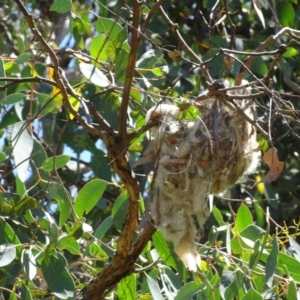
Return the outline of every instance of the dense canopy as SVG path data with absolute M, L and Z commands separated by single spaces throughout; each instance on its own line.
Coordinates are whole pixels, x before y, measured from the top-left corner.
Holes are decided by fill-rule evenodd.
M 299 208 L 300 194 L 299 77 L 300 7 L 297 0 L 266 0 L 178 1 L 174 0 L 140 1 L 2 0 L 0 11 L 0 299 L 15 299 L 197 299 L 295 299 L 300 297 L 300 212 Z M 181 224 L 179 211 L 188 211 L 191 237 L 196 265 L 194 269 L 185 262 L 172 237 L 173 226 Z M 172 209 L 174 203 L 165 202 L 173 192 L 180 209 L 171 214 L 171 224 L 159 220 Z M 256 173 L 247 172 L 248 155 L 261 159 Z M 168 104 L 175 113 L 146 114 L 149 109 Z M 195 207 L 200 205 L 206 211 L 203 223 Z M 183 185 L 187 177 L 193 184 Z M 185 205 L 194 200 L 195 206 Z M 159 211 L 165 204 L 168 209 Z

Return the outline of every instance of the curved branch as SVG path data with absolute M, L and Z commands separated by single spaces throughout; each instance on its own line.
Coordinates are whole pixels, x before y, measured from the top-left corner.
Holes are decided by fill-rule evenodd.
M 155 231 L 156 230 L 152 224 L 148 223 L 146 227 L 145 227 L 136 241 L 132 246 L 132 248 L 129 254 L 126 258 L 126 264 L 122 265 L 114 264 L 110 264 L 103 269 L 76 297 L 77 300 L 98 300 L 105 299 L 105 294 L 112 290 L 121 279 L 133 273 L 135 269 L 135 262 L 143 249 Z
M 128 64 L 126 72 L 126 79 L 124 84 L 124 88 L 123 92 L 119 118 L 119 132 L 127 148 L 128 145 L 127 126 L 127 113 L 132 83 L 135 70 L 135 66 L 140 43 L 140 30 L 139 26 L 140 18 L 140 4 L 138 0 L 134 0 L 133 3 L 133 13 L 132 34 L 132 38 L 131 47 L 130 51 Z
M 239 85 L 241 84 L 242 80 L 244 77 L 246 71 L 250 69 L 256 58 L 253 54 L 254 53 L 263 51 L 272 44 L 275 40 L 286 32 L 288 32 L 291 34 L 300 33 L 298 30 L 290 29 L 292 28 L 284 27 L 286 28 L 282 28 L 279 32 L 274 35 L 269 36 L 266 40 L 262 43 L 253 51 L 251 57 L 250 55 L 245 58 L 238 73 L 237 73 L 235 77 L 235 81 L 234 85 L 238 86 Z
M 120 135 L 114 132 L 101 116 L 97 114 L 96 118 L 99 123 L 95 126 L 86 122 L 71 105 L 68 96 L 68 92 L 77 97 L 76 93 L 65 77 L 63 72 L 59 66 L 59 62 L 54 51 L 43 37 L 37 29 L 32 17 L 20 0 L 14 0 L 24 15 L 27 22 L 34 36 L 44 48 L 46 53 L 49 55 L 53 63 L 55 83 L 60 90 L 65 105 L 69 112 L 73 114 L 75 118 L 86 131 L 101 138 L 107 146 L 108 157 L 112 168 L 120 178 L 128 191 L 129 207 L 124 225 L 118 241 L 116 253 L 112 260 L 112 262 L 102 269 L 87 287 L 83 290 L 78 299 L 87 299 L 91 300 L 104 299 L 105 293 L 116 285 L 120 279 L 134 271 L 134 264 L 136 259 L 146 243 L 150 239 L 154 229 L 151 224 L 145 229 L 138 240 L 133 245 L 133 236 L 138 226 L 139 206 L 140 194 L 138 182 L 129 164 L 127 149 L 128 144 L 127 139 L 126 118 L 130 92 L 135 68 L 135 64 L 139 45 L 139 17 L 140 3 L 136 0 L 134 2 L 134 13 L 132 41 L 131 49 L 124 88 L 120 114 Z

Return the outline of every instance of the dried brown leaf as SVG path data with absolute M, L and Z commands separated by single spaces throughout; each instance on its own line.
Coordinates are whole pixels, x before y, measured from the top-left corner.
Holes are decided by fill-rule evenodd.
M 173 59 L 171 60 L 176 60 L 180 58 L 181 56 L 180 52 L 176 49 L 175 48 L 173 52 L 169 52 L 168 54 L 169 58 Z
M 279 161 L 278 159 L 277 150 L 275 147 L 272 147 L 265 153 L 263 157 L 263 161 L 268 165 L 270 169 L 263 179 L 263 182 L 268 183 L 269 183 L 276 180 L 278 178 L 282 171 L 284 167 L 284 163 Z

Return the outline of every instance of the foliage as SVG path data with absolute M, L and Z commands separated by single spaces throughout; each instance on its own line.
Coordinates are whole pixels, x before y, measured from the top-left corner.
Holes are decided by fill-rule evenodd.
M 4 0 L 0 9 L 0 134 L 1 138 L 0 167 L 1 171 L 0 194 L 0 296 L 5 299 L 73 299 L 77 293 L 77 299 L 227 299 L 300 299 L 299 190 L 299 88 L 298 82 L 300 61 L 297 48 L 299 38 L 300 10 L 297 0 L 254 1 L 179 1 L 173 0 L 140 2 L 136 0 L 127 4 L 122 1 L 19 0 L 11 1 Z M 200 116 L 193 101 L 211 85 L 210 76 L 215 79 L 224 78 L 231 82 L 244 78 L 253 83 L 258 113 L 255 122 L 259 136 L 260 150 L 267 154 L 257 174 L 214 200 L 211 216 L 205 227 L 199 249 L 202 260 L 197 273 L 189 273 L 174 253 L 172 247 L 152 225 L 145 211 L 150 198 L 153 167 L 151 162 L 133 166 L 149 143 L 147 132 L 154 124 L 145 122 L 146 110 L 161 101 L 170 101 L 182 108 L 181 118 L 191 120 Z M 284 171 L 275 173 L 282 166 L 279 161 L 284 163 Z M 247 56 L 256 50 L 258 56 Z

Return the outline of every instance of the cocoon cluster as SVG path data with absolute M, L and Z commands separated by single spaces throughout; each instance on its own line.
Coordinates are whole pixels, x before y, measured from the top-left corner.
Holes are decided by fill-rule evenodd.
M 196 271 L 200 261 L 195 240 L 198 231 L 193 216 L 195 216 L 200 228 L 209 216 L 209 211 L 207 207 L 207 194 L 218 195 L 236 183 L 242 181 L 245 176 L 255 171 L 259 163 L 260 153 L 256 137 L 256 129 L 232 106 L 225 105 L 227 100 L 218 96 L 209 99 L 199 107 L 200 115 L 196 121 L 190 121 L 178 120 L 180 109 L 173 104 L 160 104 L 150 109 L 147 114 L 146 120 L 158 118 L 160 124 L 151 131 L 151 135 L 156 161 L 156 173 L 150 210 L 152 219 L 165 238 L 173 243 L 175 251 L 189 270 Z M 255 106 L 253 99 L 233 100 L 249 117 L 254 120 Z M 231 91 L 227 95 L 249 95 L 251 91 L 248 87 Z

